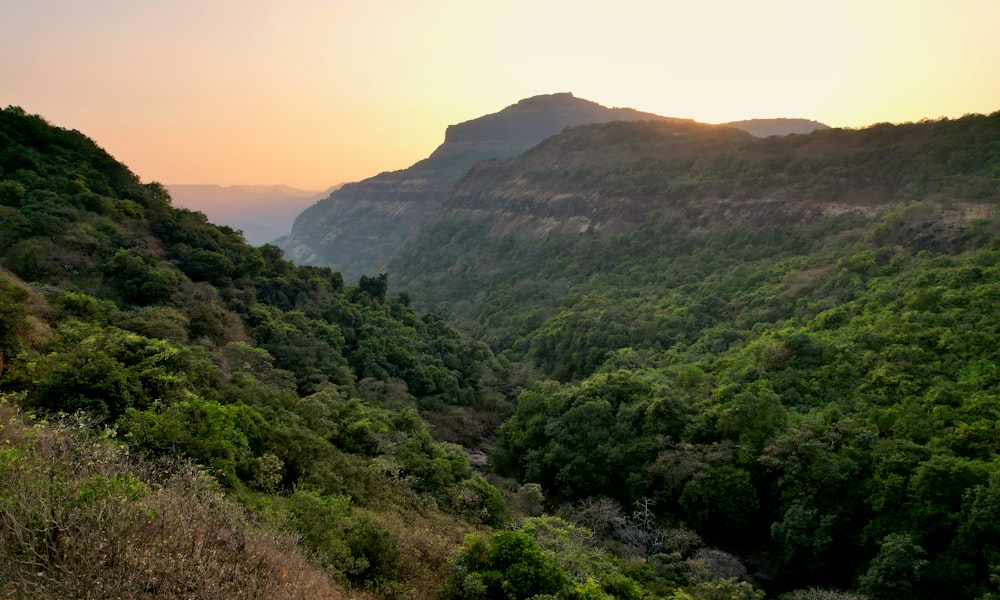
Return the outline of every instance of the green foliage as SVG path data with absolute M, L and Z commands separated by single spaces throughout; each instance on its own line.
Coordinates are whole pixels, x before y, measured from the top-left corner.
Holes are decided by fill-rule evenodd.
M 27 318 L 26 304 L 29 296 L 26 291 L 4 280 L 0 280 L 0 374 L 2 374 L 2 368 L 5 357 L 12 355 L 24 345 L 24 337 L 30 328 Z
M 397 578 L 396 572 L 399 564 L 399 549 L 387 532 L 381 530 L 365 519 L 352 515 L 350 500 L 345 498 L 321 495 L 307 488 L 299 488 L 289 497 L 288 505 L 292 526 L 301 534 L 308 547 L 318 554 L 326 567 L 340 574 L 346 581 L 388 592 Z
M 456 446 L 438 443 L 418 411 L 503 405 L 507 364 L 494 357 L 488 347 L 462 338 L 439 318 L 418 318 L 405 294 L 387 297 L 388 276 L 366 278 L 360 287 L 345 288 L 342 275 L 325 268 L 294 266 L 273 246 L 249 247 L 238 231 L 210 224 L 201 213 L 173 208 L 163 185 L 143 183 L 80 133 L 58 129 L 16 108 L 0 112 L 0 264 L 35 287 L 8 275 L 0 278 L 0 391 L 15 391 L 23 404 L 43 414 L 85 413 L 102 420 L 131 451 L 160 456 L 186 456 L 204 465 L 228 492 L 239 494 L 262 511 L 260 517 L 294 527 L 327 567 L 351 584 L 388 597 L 399 592 L 403 575 L 413 577 L 412 559 L 400 553 L 397 532 L 382 528 L 383 514 L 419 510 L 453 526 L 502 522 L 505 505 L 499 491 L 472 473 L 467 456 Z M 103 494 L 95 479 L 85 493 Z
M 516 530 L 505 530 L 493 534 L 489 540 L 476 536 L 467 537 L 462 554 L 457 561 L 452 578 L 439 595 L 442 600 L 471 598 L 523 600 L 540 595 L 557 596 L 571 587 L 569 578 L 552 557 L 548 556 L 530 534 Z
M 479 522 L 494 527 L 500 527 L 505 524 L 505 502 L 500 492 L 479 475 L 474 475 L 470 478 L 462 480 L 450 489 L 450 498 L 454 509 L 474 522 Z
M 995 216 L 978 225 L 937 201 L 915 205 L 879 219 L 845 218 L 829 222 L 826 231 L 769 227 L 697 235 L 656 217 L 618 237 L 551 235 L 536 241 L 486 237 L 456 259 L 471 266 L 440 277 L 394 268 L 404 280 L 421 284 L 412 296 L 418 305 L 424 293 L 447 299 L 451 318 L 511 357 L 532 357 L 544 371 L 562 380 L 522 392 L 517 411 L 502 428 L 494 463 L 503 473 L 541 484 L 550 500 L 571 500 L 608 493 L 626 504 L 644 496 L 656 498 L 659 515 L 698 524 L 699 531 L 715 541 L 752 539 L 779 557 L 771 567 L 787 582 L 850 588 L 858 585 L 848 574 L 864 572 L 880 539 L 895 531 L 910 531 L 930 561 L 916 595 L 960 598 L 982 593 L 990 559 L 978 558 L 987 542 L 956 535 L 966 492 L 985 484 L 995 468 L 997 404 L 996 339 L 996 238 L 973 233 L 995 226 Z M 657 395 L 682 407 L 650 421 L 664 426 L 658 432 L 619 407 L 642 403 L 643 393 L 630 392 L 624 404 L 586 393 L 615 373 L 668 381 L 672 386 Z M 430 234 L 470 232 L 483 224 L 437 224 Z M 411 246 L 406 256 L 447 263 L 444 255 Z M 958 546 L 970 552 L 958 559 Z
M 384 302 L 388 286 L 388 281 L 387 274 L 383 273 L 376 277 L 361 276 L 358 286 L 359 290 L 367 294 L 373 299 L 379 302 Z
M 166 302 L 181 283 L 181 275 L 170 268 L 157 268 L 156 262 L 150 258 L 141 256 L 123 249 L 118 251 L 101 266 L 105 276 L 114 285 L 124 303 L 144 305 Z
M 517 412 L 501 428 L 501 454 L 497 457 L 498 467 L 543 485 L 561 497 L 571 499 L 605 493 L 627 500 L 630 487 L 640 482 L 630 478 L 632 465 L 654 460 L 657 438 L 680 435 L 690 409 L 685 394 L 675 389 L 670 380 L 651 370 L 630 371 L 619 370 L 609 373 L 601 373 L 575 386 L 559 389 L 552 383 L 522 393 Z
M 492 221 L 442 221 L 420 236 L 390 270 L 411 292 L 390 296 L 388 276 L 364 277 L 355 288 L 329 269 L 293 266 L 272 246 L 249 248 L 238 231 L 210 224 L 202 214 L 173 208 L 163 186 L 143 183 L 85 137 L 10 108 L 0 112 L 0 264 L 34 286 L 0 279 L 1 387 L 48 415 L 82 410 L 101 417 L 135 450 L 188 455 L 210 467 L 220 480 L 295 529 L 328 567 L 353 584 L 387 595 L 403 589 L 399 538 L 367 517 L 375 506 L 443 507 L 468 523 L 499 525 L 506 516 L 499 492 L 473 473 L 461 448 L 436 442 L 420 411 L 452 426 L 464 415 L 500 410 L 517 394 L 517 410 L 499 430 L 493 465 L 551 504 L 609 495 L 626 507 L 642 501 L 643 515 L 604 517 L 601 535 L 636 564 L 624 566 L 568 523 L 536 520 L 522 528 L 469 538 L 442 597 L 638 597 L 755 597 L 744 581 L 695 577 L 688 530 L 667 526 L 683 521 L 711 540 L 764 558 L 783 587 L 865 589 L 877 597 L 989 598 L 1000 551 L 996 543 L 1000 398 L 998 287 L 996 129 L 1000 115 L 758 141 L 717 129 L 702 155 L 686 140 L 645 125 L 587 127 L 550 145 L 588 141 L 627 149 L 595 167 L 579 162 L 561 174 L 524 172 L 537 185 L 647 202 L 632 208 L 649 218 L 624 232 L 555 233 L 537 239 L 489 236 Z M 804 224 L 767 210 L 740 225 L 721 227 L 686 202 L 708 197 L 730 200 L 792 196 L 813 198 L 815 211 L 834 213 L 870 193 L 896 204 Z M 82 482 L 83 496 L 133 498 L 131 482 L 107 477 Z M 513 380 L 517 362 L 531 360 L 549 381 Z M 469 334 L 461 337 L 440 314 Z M 414 307 L 436 309 L 420 318 Z
M 831 558 L 830 551 L 836 533 L 837 515 L 819 514 L 818 508 L 801 504 L 793 504 L 788 507 L 780 521 L 774 522 L 771 526 L 771 535 L 781 552 L 781 563 L 789 566 L 800 577 L 814 576 L 824 570 Z
M 749 583 L 738 581 L 734 579 L 720 579 L 701 583 L 681 589 L 670 596 L 670 600 L 763 600 L 765 596 L 764 592 L 753 588 Z
M 624 600 L 637 600 L 643 595 L 639 584 L 625 573 L 622 565 L 615 556 L 598 548 L 594 534 L 588 530 L 556 517 L 537 517 L 525 521 L 521 529 L 531 534 L 545 551 L 550 554 L 575 583 L 574 590 L 568 594 L 572 597 L 613 598 Z
M 893 533 L 888 535 L 881 541 L 878 553 L 865 574 L 859 580 L 862 589 L 877 598 L 898 599 L 912 597 L 922 570 L 927 563 L 925 559 L 926 553 L 919 545 L 914 544 L 910 535 Z
M 179 399 L 188 391 L 198 391 L 209 385 L 211 367 L 202 351 L 195 348 L 179 347 L 165 341 L 148 338 L 116 328 L 73 320 L 69 320 L 59 326 L 45 348 L 46 353 L 25 364 L 19 364 L 11 377 L 27 390 L 32 404 L 45 409 L 70 412 L 81 409 L 116 419 L 129 408 L 144 409 L 155 400 L 168 401 Z
M 331 585 L 326 574 L 307 562 L 290 534 L 261 526 L 221 493 L 215 481 L 189 462 L 175 458 L 154 461 L 130 452 L 115 439 L 115 430 L 101 427 L 83 414 L 46 421 L 15 410 L 6 396 L 0 393 L 0 478 L 5 483 L 0 490 L 0 574 L 4 596 L 49 599 L 92 597 L 204 596 L 217 597 L 250 594 L 284 598 L 340 597 L 342 591 Z
M 207 466 L 220 482 L 231 487 L 240 479 L 249 479 L 254 470 L 255 455 L 262 447 L 267 424 L 256 410 L 246 406 L 222 405 L 192 396 L 167 404 L 156 404 L 143 411 L 132 408 L 125 414 L 122 423 L 127 438 L 139 447 L 163 453 L 181 453 L 194 459 Z
M 697 530 L 717 538 L 733 538 L 735 533 L 745 526 L 759 506 L 758 496 L 752 484 L 749 472 L 729 465 L 724 465 L 709 470 L 689 480 L 685 485 L 679 500 L 687 522 Z
M 672 584 L 658 590 L 651 582 L 663 583 L 663 577 L 646 573 L 601 547 L 593 533 L 587 529 L 556 517 L 543 516 L 526 520 L 520 528 L 498 531 L 488 537 L 473 535 L 466 537 L 461 553 L 451 566 L 451 577 L 439 594 L 439 598 L 501 598 L 560 597 L 564 598 L 606 600 L 612 599 L 637 600 L 643 597 L 666 597 L 662 592 L 675 590 Z M 746 585 L 733 582 L 727 587 L 721 582 L 725 589 L 742 589 Z M 678 554 L 675 566 L 683 564 Z M 654 570 L 650 563 L 645 563 L 649 570 Z
M 818 588 L 813 588 L 797 590 L 781 595 L 781 600 L 867 600 L 869 596 L 865 596 L 828 589 Z

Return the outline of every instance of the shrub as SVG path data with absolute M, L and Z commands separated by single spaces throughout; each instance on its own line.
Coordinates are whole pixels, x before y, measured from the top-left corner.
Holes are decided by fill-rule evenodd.
M 93 428 L 82 418 L 69 418 L 58 424 L 34 422 L 0 397 L 0 521 L 0 598 L 32 598 L 43 600 L 70 598 L 287 598 L 292 599 L 343 598 L 343 591 L 331 583 L 322 571 L 310 565 L 296 547 L 294 536 L 254 525 L 240 508 L 225 498 L 214 480 L 193 464 L 180 460 L 152 461 L 132 457 L 105 435 L 95 439 Z

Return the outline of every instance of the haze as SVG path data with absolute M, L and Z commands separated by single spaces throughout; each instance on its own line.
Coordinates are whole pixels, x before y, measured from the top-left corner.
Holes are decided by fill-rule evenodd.
M 610 2 L 421 0 L 405 1 L 218 0 L 138 2 L 131 0 L 0 0 L 0 105 L 19 105 L 57 125 L 81 130 L 144 178 L 170 184 L 284 184 L 314 190 L 407 166 L 428 155 L 443 139 L 445 126 L 496 111 L 527 96 L 564 91 L 604 104 L 711 122 L 763 117 L 803 117 L 835 126 L 859 126 L 1000 110 L 1000 55 L 1000 3 L 991 0 L 909 1 L 869 0 L 817 2 L 792 1 Z

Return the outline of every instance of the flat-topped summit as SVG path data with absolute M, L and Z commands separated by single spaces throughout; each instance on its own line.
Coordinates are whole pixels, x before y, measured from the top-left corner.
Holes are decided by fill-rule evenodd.
M 298 263 L 330 266 L 343 272 L 348 280 L 383 269 L 392 253 L 440 207 L 451 188 L 474 164 L 486 159 L 515 156 L 568 127 L 602 122 L 649 120 L 682 121 L 626 108 L 610 108 L 574 96 L 570 93 L 557 93 L 524 99 L 495 113 L 448 127 L 442 144 L 427 158 L 404 170 L 385 172 L 360 182 L 347 184 L 301 214 L 295 221 L 291 234 L 278 241 L 286 254 Z

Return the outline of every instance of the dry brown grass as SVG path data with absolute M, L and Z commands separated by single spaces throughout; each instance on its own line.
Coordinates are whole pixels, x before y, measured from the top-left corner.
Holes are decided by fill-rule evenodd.
M 43 295 L 8 270 L 0 268 L 0 279 L 24 290 L 28 293 L 28 299 L 26 307 L 27 313 L 28 330 L 24 332 L 24 342 L 33 347 L 39 347 L 51 338 L 52 334 L 51 329 L 48 323 L 53 317 L 54 310 L 45 299 Z
M 87 429 L 78 419 L 58 424 L 35 423 L 0 396 L 0 598 L 60 599 L 65 598 L 269 598 L 283 599 L 344 598 L 346 594 L 297 550 L 294 536 L 255 525 L 238 506 L 224 497 L 212 479 L 186 461 L 154 462 L 131 457 L 109 440 L 98 440 L 75 429 Z
M 398 575 L 401 583 L 394 596 L 401 599 L 414 600 L 432 600 L 447 579 L 449 563 L 455 558 L 466 534 L 473 532 L 485 533 L 488 529 L 480 525 L 471 525 L 457 517 L 432 509 L 423 509 L 414 506 L 406 507 L 386 503 L 382 506 L 358 509 L 360 513 L 380 527 L 391 532 L 400 550 L 401 562 Z

